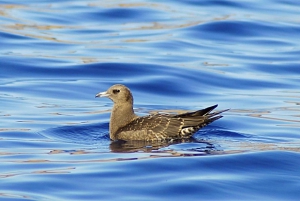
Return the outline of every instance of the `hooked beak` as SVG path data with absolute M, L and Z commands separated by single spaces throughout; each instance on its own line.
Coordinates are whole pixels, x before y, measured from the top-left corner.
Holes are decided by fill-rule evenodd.
M 105 91 L 106 92 L 101 92 L 95 95 L 95 98 L 102 97 L 108 97 L 110 94 Z

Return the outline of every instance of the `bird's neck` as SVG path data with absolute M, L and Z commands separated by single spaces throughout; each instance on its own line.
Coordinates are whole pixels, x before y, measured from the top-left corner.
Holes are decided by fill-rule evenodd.
M 119 129 L 123 127 L 129 123 L 138 116 L 134 114 L 133 107 L 131 103 L 125 104 L 114 104 L 111 114 L 110 121 L 110 127 L 109 125 L 110 133 L 110 137 L 112 140 L 116 140 L 116 133 Z

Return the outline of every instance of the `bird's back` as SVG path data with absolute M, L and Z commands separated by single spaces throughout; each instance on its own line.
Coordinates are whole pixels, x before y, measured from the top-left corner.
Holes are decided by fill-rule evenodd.
M 220 113 L 225 111 L 209 113 L 218 106 L 216 105 L 200 110 L 193 112 L 176 115 L 177 114 L 158 114 L 135 118 L 135 119 L 125 126 L 120 128 L 116 133 L 117 139 L 121 139 L 126 141 L 131 140 L 159 141 L 166 140 L 185 138 L 189 138 L 196 132 L 203 127 L 222 117 Z

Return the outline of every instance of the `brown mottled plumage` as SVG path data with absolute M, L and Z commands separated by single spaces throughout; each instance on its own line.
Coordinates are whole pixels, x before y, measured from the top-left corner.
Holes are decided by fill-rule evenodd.
M 218 106 L 216 105 L 193 112 L 181 114 L 157 114 L 140 117 L 135 114 L 133 110 L 133 97 L 129 89 L 125 86 L 120 84 L 112 85 L 107 91 L 96 94 L 96 97 L 109 97 L 114 103 L 114 105 L 111 113 L 110 124 L 110 138 L 113 140 L 121 140 L 130 141 L 135 140 L 154 141 L 171 140 L 176 139 L 189 138 L 196 132 L 203 127 L 216 120 L 223 117 L 219 114 L 227 110 L 216 112 L 210 112 Z

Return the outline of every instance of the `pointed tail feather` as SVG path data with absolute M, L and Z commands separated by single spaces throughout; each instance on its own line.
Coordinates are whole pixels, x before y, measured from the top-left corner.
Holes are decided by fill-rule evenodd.
M 208 117 L 207 122 L 209 124 L 223 117 L 222 115 L 218 115 L 224 112 L 229 110 L 230 109 L 226 109 L 224 110 L 218 111 L 211 113 L 210 113 L 206 116 Z
M 212 117 L 227 111 L 231 109 L 226 109 L 224 110 L 218 111 L 211 113 L 210 113 L 206 116 L 211 117 Z
M 211 118 L 208 118 L 206 122 L 208 124 L 209 124 L 223 117 L 222 115 L 218 115 L 220 116 L 215 116 Z
M 204 109 L 193 112 L 176 115 L 173 117 L 178 118 L 183 118 L 185 123 L 184 122 L 184 127 L 188 127 L 199 126 L 199 128 L 207 125 L 223 117 L 222 115 L 218 115 L 224 112 L 229 110 L 230 109 L 220 110 L 222 111 L 211 112 L 218 106 L 217 104 L 212 106 L 211 106 Z

